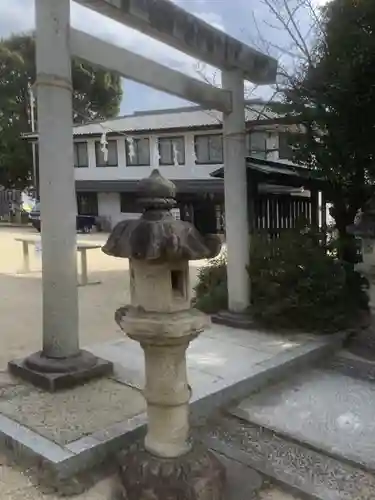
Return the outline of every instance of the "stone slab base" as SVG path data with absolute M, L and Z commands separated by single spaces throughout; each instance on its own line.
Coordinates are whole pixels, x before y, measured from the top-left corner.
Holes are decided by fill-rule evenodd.
M 113 364 L 108 361 L 95 357 L 90 353 L 82 350 L 78 362 L 67 360 L 48 360 L 42 357 L 40 353 L 36 353 L 26 358 L 9 361 L 8 366 L 9 372 L 13 375 L 22 379 L 44 390 L 53 392 L 64 389 L 68 389 L 98 377 L 107 376 L 111 375 L 113 370 Z M 66 367 L 63 366 L 66 361 Z
M 375 496 L 375 476 L 349 464 L 327 456 L 322 452 L 312 449 L 290 440 L 258 425 L 230 418 L 224 417 L 215 422 L 211 422 L 207 429 L 206 445 L 219 453 L 248 467 L 252 468 L 273 481 L 282 485 L 284 490 L 310 500 L 373 500 Z M 243 500 L 239 495 L 238 500 Z
M 375 382 L 375 361 L 368 360 L 355 355 L 348 351 L 342 351 L 331 359 L 325 366 L 326 368 L 336 370 L 347 376 L 371 382 Z
M 226 456 L 213 450 L 210 450 L 216 453 L 220 461 L 225 468 L 226 476 L 226 482 L 224 500 L 254 500 L 259 499 L 259 491 L 263 486 L 263 476 L 253 469 L 237 460 Z
M 254 321 L 249 313 L 236 313 L 228 311 L 222 311 L 218 313 L 211 316 L 211 319 L 213 323 L 219 324 L 227 326 L 234 328 L 243 329 L 250 329 L 254 328 Z
M 352 336 L 348 342 L 346 346 L 349 351 L 355 355 L 371 361 L 375 361 L 375 325 L 373 320 L 369 327 L 361 329 L 357 334 Z
M 201 500 L 225 500 L 225 487 L 226 481 L 225 468 L 216 456 L 201 445 L 194 444 L 192 450 L 183 456 L 172 459 L 167 459 L 154 456 L 144 449 L 142 442 L 138 442 L 119 455 L 119 462 L 120 466 L 118 478 L 118 483 L 115 488 L 115 494 L 116 500 Z
M 266 387 L 255 394 L 251 394 L 230 410 L 231 415 L 247 422 L 261 426 L 289 439 L 321 452 L 342 462 L 351 463 L 356 467 L 365 469 L 375 474 L 375 444 L 373 438 L 375 431 L 375 386 L 365 381 L 344 375 L 336 371 L 321 369 L 309 369 L 297 373 L 274 385 Z

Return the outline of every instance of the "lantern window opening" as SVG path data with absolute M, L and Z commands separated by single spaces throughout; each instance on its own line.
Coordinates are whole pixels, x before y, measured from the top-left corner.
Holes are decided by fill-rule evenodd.
M 171 270 L 170 277 L 171 275 L 171 283 L 173 295 L 177 298 L 186 298 L 187 294 L 186 285 L 185 272 L 182 270 Z

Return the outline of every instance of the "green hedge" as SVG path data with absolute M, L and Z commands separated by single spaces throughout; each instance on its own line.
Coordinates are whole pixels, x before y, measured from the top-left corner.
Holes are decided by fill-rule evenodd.
M 210 314 L 227 309 L 228 305 L 227 280 L 226 263 L 226 254 L 222 253 L 219 257 L 213 259 L 205 266 L 198 270 L 197 284 L 194 289 L 195 293 L 195 306 L 199 309 L 208 314 Z
M 262 325 L 273 328 L 325 332 L 331 332 L 351 327 L 360 319 L 363 312 L 368 310 L 367 280 L 352 268 L 328 253 L 321 236 L 307 228 L 284 231 L 278 238 L 271 241 L 264 235 L 252 236 L 249 272 L 252 294 L 251 312 L 254 318 Z M 227 308 L 226 259 L 224 255 L 200 270 L 196 289 L 196 307 L 208 313 L 213 313 Z

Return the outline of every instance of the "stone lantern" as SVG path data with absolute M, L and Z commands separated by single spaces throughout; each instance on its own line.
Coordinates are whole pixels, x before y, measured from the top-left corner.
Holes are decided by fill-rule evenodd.
M 120 222 L 114 229 L 103 249 L 106 254 L 129 259 L 131 304 L 117 310 L 115 317 L 122 330 L 132 339 L 139 342 L 144 351 L 146 380 L 144 395 L 147 402 L 148 428 L 144 442 L 138 442 L 122 454 L 120 460 L 120 498 L 124 500 L 219 500 L 223 498 L 225 477 L 224 468 L 214 455 L 200 444 L 191 442 L 189 438 L 189 404 L 191 389 L 187 382 L 186 350 L 190 342 L 198 336 L 209 324 L 208 317 L 190 306 L 189 261 L 214 257 L 220 252 L 220 239 L 213 235 L 203 236 L 188 222 L 175 220 L 170 210 L 175 204 L 175 185 L 154 170 L 149 177 L 139 182 L 138 192 L 140 205 L 145 209 L 140 219 Z
M 349 346 L 350 351 L 364 358 L 375 361 L 375 334 L 373 318 L 373 312 L 375 308 L 375 282 L 374 284 L 375 273 L 375 200 L 372 200 L 368 205 L 365 210 L 358 215 L 354 224 L 348 227 L 348 232 L 361 239 L 362 255 L 363 261 L 356 266 L 358 271 L 362 273 L 368 280 L 369 284 L 368 294 L 371 320 L 352 341 Z

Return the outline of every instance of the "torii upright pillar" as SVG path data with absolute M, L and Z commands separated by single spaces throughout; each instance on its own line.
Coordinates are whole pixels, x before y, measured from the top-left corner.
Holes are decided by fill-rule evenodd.
M 230 91 L 232 96 L 232 112 L 223 114 L 224 150 L 224 179 L 227 258 L 228 305 L 230 313 L 244 313 L 249 306 L 250 294 L 249 276 L 246 269 L 249 263 L 249 250 L 250 252 L 247 189 L 246 160 L 245 111 L 244 86 L 244 73 L 240 70 L 223 70 L 222 75 L 222 83 L 223 89 Z
M 225 226 L 226 230 L 227 264 L 228 309 L 212 316 L 213 322 L 237 328 L 248 328 L 253 326 L 249 308 L 251 297 L 251 286 L 247 269 L 249 264 L 250 254 L 250 226 L 248 206 L 248 194 L 246 164 L 246 133 L 245 118 L 244 73 L 240 69 L 234 70 L 222 70 L 222 88 L 231 93 L 232 103 L 232 111 L 223 114 L 224 161 Z
M 43 345 L 42 350 L 23 359 L 9 362 L 9 368 L 12 373 L 25 379 L 46 390 L 55 390 L 65 388 L 99 375 L 107 374 L 112 367 L 110 363 L 106 362 L 79 348 L 79 328 L 76 251 L 76 213 L 72 126 L 73 122 L 71 60 L 69 39 L 70 31 L 70 0 L 35 0 L 36 22 L 37 116 L 39 139 L 39 160 L 41 211 L 43 321 Z

